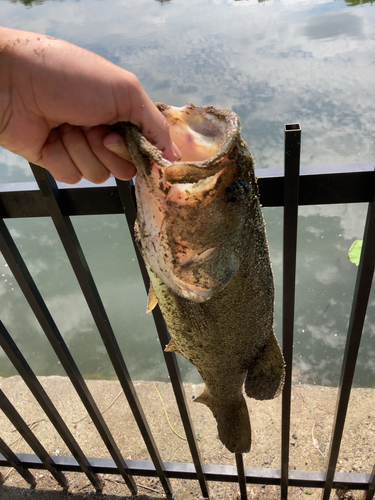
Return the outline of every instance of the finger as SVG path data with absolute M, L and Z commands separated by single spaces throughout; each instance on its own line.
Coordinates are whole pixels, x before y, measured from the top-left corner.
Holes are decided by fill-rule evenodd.
M 123 180 L 128 180 L 136 175 L 136 168 L 132 162 L 131 157 L 122 137 L 118 134 L 110 133 L 108 127 L 104 126 L 99 126 L 88 129 L 83 129 L 86 139 L 93 152 L 112 174 L 117 178 Z
M 110 133 L 104 140 L 105 147 L 109 149 L 117 155 L 123 158 L 132 162 L 133 161 L 130 154 L 128 149 L 125 144 L 124 140 L 120 134 L 114 133 Z M 173 161 L 179 161 L 182 156 L 180 151 L 178 147 L 172 142 L 172 146 L 174 155 Z
M 79 182 L 82 179 L 82 175 L 70 157 L 63 144 L 58 129 L 52 129 L 42 149 L 42 162 L 40 162 L 53 176 L 57 181 L 72 184 Z
M 71 159 L 85 178 L 91 182 L 99 184 L 104 182 L 109 178 L 110 174 L 109 170 L 103 164 L 94 154 L 89 145 L 82 130 L 78 127 L 65 123 L 59 127 L 59 130 L 62 141 Z
M 133 104 L 131 116 L 129 120 L 137 126 L 148 141 L 162 151 L 164 158 L 173 162 L 178 160 L 181 156 L 179 149 L 172 141 L 169 131 L 169 127 L 165 117 L 154 104 L 142 87 L 138 88 L 136 85 L 132 91 L 131 100 Z
M 175 159 L 174 161 L 180 161 L 182 158 L 182 154 L 178 146 L 172 141 L 172 148 L 174 153 Z
M 165 118 L 157 108 L 153 104 L 153 107 L 147 110 L 150 116 L 145 115 L 142 121 L 141 132 L 148 140 L 152 144 L 156 146 L 163 154 L 164 158 L 170 161 L 176 161 L 176 156 L 173 143 L 171 139 L 167 122 Z
M 132 161 L 130 153 L 125 143 L 123 138 L 119 133 L 111 132 L 104 138 L 103 142 L 104 146 L 117 155 L 124 159 L 128 161 Z

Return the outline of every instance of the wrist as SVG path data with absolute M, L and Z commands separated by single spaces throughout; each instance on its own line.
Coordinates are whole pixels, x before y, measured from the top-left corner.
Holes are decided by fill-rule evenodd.
M 12 65 L 11 55 L 10 55 L 12 43 L 11 30 L 0 27 L 0 145 L 2 145 L 6 127 L 10 120 L 11 116 L 11 97 Z

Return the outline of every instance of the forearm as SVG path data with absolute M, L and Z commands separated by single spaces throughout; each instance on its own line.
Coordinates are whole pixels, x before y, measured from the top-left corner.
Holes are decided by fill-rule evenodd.
M 1 144 L 1 137 L 10 119 L 11 111 L 11 59 L 9 55 L 10 47 L 14 42 L 11 36 L 13 31 L 2 27 L 0 27 L 0 146 Z

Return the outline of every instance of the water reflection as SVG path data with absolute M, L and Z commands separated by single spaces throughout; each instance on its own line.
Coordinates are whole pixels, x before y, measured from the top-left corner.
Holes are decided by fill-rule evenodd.
M 26 6 L 27 7 L 31 7 L 34 5 L 40 5 L 46 2 L 48 0 L 7 0 L 14 4 L 16 4 L 20 3 Z M 65 1 L 63 0 L 58 0 L 61 1 Z
M 322 14 L 311 18 L 308 24 L 303 31 L 305 35 L 311 39 L 315 39 L 336 38 L 342 36 L 357 37 L 364 38 L 363 25 L 363 19 L 352 13 L 332 13 L 330 14 Z
M 20 3 L 28 7 L 34 5 L 40 5 L 44 3 L 49 0 L 7 0 L 11 3 L 16 4 Z M 373 5 L 374 0 L 344 0 L 348 6 L 355 6 L 367 4 Z M 155 0 L 161 4 L 166 4 L 171 3 L 172 0 Z M 272 0 L 255 0 L 259 3 L 263 3 L 267 1 L 267 2 Z M 249 0 L 233 0 L 236 2 L 249 2 Z M 60 0 L 58 1 L 62 2 L 65 0 Z M 75 0 L 79 2 L 81 0 Z
M 62 38 L 94 51 L 136 74 L 153 100 L 183 106 L 187 101 L 200 105 L 213 104 L 236 111 L 241 116 L 243 135 L 255 156 L 257 168 L 283 167 L 283 123 L 300 122 L 302 127 L 302 164 L 324 164 L 373 160 L 374 154 L 374 118 L 373 79 L 375 9 L 366 1 L 301 1 L 215 0 L 214 5 L 198 0 L 188 2 L 143 0 L 41 2 L 2 2 L 2 24 L 16 28 L 37 31 Z M 347 260 L 347 252 L 353 240 L 362 238 L 366 207 L 358 205 L 301 207 L 299 221 L 295 349 L 295 382 L 335 385 L 338 381 L 357 268 Z M 74 219 L 75 226 L 133 378 L 167 380 L 161 349 L 151 318 L 145 314 L 146 295 L 139 277 L 130 240 L 122 217 Z M 26 221 L 14 220 L 7 223 L 62 333 L 83 373 L 91 377 L 110 377 L 114 374 L 73 274 L 51 224 L 43 220 Z M 54 353 L 45 344 L 43 335 L 4 262 L 0 258 L 0 316 L 39 374 L 63 374 Z M 282 209 L 264 209 L 276 285 L 276 334 L 281 339 L 282 233 Z M 372 292 L 355 381 L 356 386 L 374 385 L 375 296 Z M 30 181 L 33 177 L 26 161 L 0 149 L 0 182 Z M 185 379 L 198 380 L 197 373 L 191 365 L 182 363 Z M 9 363 L 0 355 L 1 370 L 13 373 Z M 348 9 L 360 3 L 362 9 Z M 39 8 L 24 9 L 34 4 Z
M 361 5 L 368 4 L 372 5 L 374 2 L 374 0 L 345 0 L 345 3 L 349 6 L 356 6 Z
M 343 356 L 356 276 L 358 268 L 349 261 L 347 254 L 351 244 L 363 231 L 367 207 L 363 205 L 336 205 L 328 207 L 300 207 L 298 226 L 299 230 L 298 239 L 294 351 L 294 369 L 293 378 L 295 383 L 320 384 L 334 386 L 338 384 Z M 281 312 L 282 281 L 282 209 L 264 208 L 276 287 L 276 300 L 275 309 L 276 317 L 275 328 L 277 336 L 281 340 L 282 310 Z M 375 374 L 374 360 L 375 350 L 373 340 L 375 333 L 375 290 L 372 290 L 363 335 L 359 359 L 355 374 L 354 385 L 358 387 L 374 386 Z
M 124 217 L 120 216 L 89 217 L 73 217 L 73 222 L 92 273 L 131 375 L 135 379 L 168 380 L 161 348 L 152 319 L 146 312 L 147 296 L 140 278 L 133 247 Z M 6 223 L 61 334 L 68 346 L 79 368 L 87 378 L 113 378 L 115 374 L 88 307 L 52 223 L 43 219 L 29 220 L 13 220 Z M 4 260 L 0 254 L 0 317 L 10 332 L 21 351 L 38 375 L 65 375 L 64 371 L 45 338 L 41 329 Z M 15 370 L 1 350 L 0 355 L 1 374 L 16 374 Z M 193 381 L 201 381 L 187 361 L 182 366 L 183 374 Z

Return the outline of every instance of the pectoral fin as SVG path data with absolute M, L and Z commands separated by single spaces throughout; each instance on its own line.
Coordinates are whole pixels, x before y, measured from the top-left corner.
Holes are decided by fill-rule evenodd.
M 204 404 L 210 408 L 211 410 L 210 401 L 210 397 L 208 392 L 206 388 L 205 388 L 201 395 L 197 397 L 194 399 L 194 403 L 197 402 Z
M 156 306 L 158 302 L 155 292 L 151 283 L 150 284 L 147 306 L 146 313 L 148 314 L 152 312 L 152 311 Z
M 182 354 L 180 350 L 174 340 L 175 339 L 171 339 L 167 346 L 166 345 L 165 352 L 174 352 L 178 354 Z
M 285 379 L 285 362 L 276 337 L 272 334 L 267 343 L 261 351 L 255 361 L 253 361 L 249 367 L 245 383 L 245 391 L 248 397 L 259 400 L 272 399 L 279 395 L 283 387 Z

